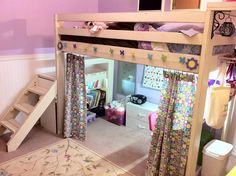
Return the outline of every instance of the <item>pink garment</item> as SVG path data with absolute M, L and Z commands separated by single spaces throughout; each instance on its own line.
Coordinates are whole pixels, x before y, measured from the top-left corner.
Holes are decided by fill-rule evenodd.
M 153 112 L 149 115 L 148 119 L 149 121 L 149 127 L 152 132 L 155 128 L 155 126 L 157 118 L 157 112 Z

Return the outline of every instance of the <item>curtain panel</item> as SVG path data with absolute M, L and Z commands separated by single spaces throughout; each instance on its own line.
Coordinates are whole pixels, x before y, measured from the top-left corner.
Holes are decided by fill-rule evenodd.
M 85 70 L 84 59 L 83 57 L 71 54 L 68 53 L 66 57 L 66 68 L 65 89 L 65 109 L 64 130 L 64 136 L 67 137 L 73 137 L 82 141 L 85 140 L 86 136 L 86 130 L 87 126 L 86 117 L 86 96 L 85 75 Z
M 184 176 L 187 162 L 187 158 L 189 146 L 190 139 L 191 125 L 192 120 L 194 99 L 196 90 L 196 82 L 195 75 L 190 75 L 177 72 L 163 71 L 164 78 L 163 85 L 161 102 L 156 123 L 155 129 L 153 133 L 147 164 L 147 176 Z

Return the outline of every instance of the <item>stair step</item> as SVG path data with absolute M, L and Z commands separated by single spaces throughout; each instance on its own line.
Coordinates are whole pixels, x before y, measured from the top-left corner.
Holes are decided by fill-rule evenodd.
M 29 91 L 36 94 L 41 95 L 45 95 L 46 94 L 48 90 L 44 88 L 37 86 L 31 86 L 33 87 L 29 87 L 28 90 Z
M 55 81 L 56 79 L 56 74 L 54 73 L 49 73 L 47 74 L 38 74 L 39 77 L 42 78 L 52 81 Z
M 32 105 L 25 103 L 21 103 L 23 104 L 15 104 L 14 107 L 16 109 L 27 114 L 29 114 L 33 111 L 34 107 Z
M 0 122 L 3 126 L 10 130 L 14 133 L 20 128 L 20 124 L 14 119 L 9 119 L 11 120 L 4 120 Z

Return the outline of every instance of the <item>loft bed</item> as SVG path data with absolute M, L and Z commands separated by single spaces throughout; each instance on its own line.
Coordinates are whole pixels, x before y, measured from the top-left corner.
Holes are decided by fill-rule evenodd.
M 196 165 L 201 133 L 207 86 L 209 72 L 217 69 L 219 61 L 218 57 L 225 52 L 214 53 L 214 47 L 222 45 L 232 45 L 236 44 L 236 37 L 225 37 L 216 34 L 217 22 L 217 13 L 222 13 L 236 10 L 236 3 L 209 3 L 207 11 L 187 11 L 155 12 L 121 13 L 105 13 L 83 14 L 60 14 L 56 15 L 56 43 L 57 47 L 56 51 L 58 92 L 57 103 L 57 125 L 58 133 L 62 133 L 63 127 L 64 105 L 64 86 L 65 66 L 64 53 L 76 53 L 82 55 L 86 55 L 98 58 L 98 57 L 127 62 L 139 64 L 148 65 L 198 74 L 198 80 L 192 125 L 188 159 L 186 171 L 186 175 L 191 176 L 195 175 Z M 192 37 L 188 37 L 182 33 L 176 32 L 141 31 L 121 30 L 107 29 L 91 34 L 88 29 L 68 27 L 67 23 L 84 22 L 89 21 L 111 22 L 146 23 L 158 23 L 162 22 L 169 23 L 195 23 L 202 24 L 204 29 L 203 33 L 198 33 Z M 165 43 L 191 45 L 197 45 L 201 47 L 200 54 L 185 54 L 176 52 L 148 50 L 133 47 L 117 46 L 109 44 L 105 44 L 89 42 L 78 40 L 79 37 L 85 37 L 85 39 L 90 37 L 104 39 L 111 39 L 127 41 L 143 41 Z M 184 63 L 183 58 L 186 60 Z

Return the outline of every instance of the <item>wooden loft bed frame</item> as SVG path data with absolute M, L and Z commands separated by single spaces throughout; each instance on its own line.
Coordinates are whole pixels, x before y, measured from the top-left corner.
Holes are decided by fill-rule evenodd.
M 186 172 L 186 176 L 194 176 L 195 173 L 199 146 L 202 126 L 205 101 L 209 72 L 215 70 L 218 65 L 218 55 L 212 55 L 214 45 L 221 45 L 236 44 L 236 37 L 229 38 L 216 35 L 211 39 L 212 35 L 214 13 L 215 11 L 230 10 L 236 10 L 236 3 L 209 3 L 207 11 L 184 11 L 158 12 L 118 13 L 105 13 L 83 14 L 60 14 L 56 15 L 56 45 L 60 42 L 67 44 L 65 48 L 56 49 L 57 73 L 58 92 L 57 103 L 57 121 L 58 133 L 62 133 L 63 128 L 64 106 L 64 83 L 65 67 L 64 52 L 77 53 L 83 55 L 88 55 L 94 57 L 99 57 L 133 63 L 148 65 L 177 70 L 195 73 L 198 74 L 198 80 L 192 125 L 191 137 Z M 93 35 L 86 29 L 67 28 L 64 26 L 65 22 L 83 22 L 86 21 L 122 22 L 175 22 L 200 23 L 204 24 L 204 32 L 190 38 L 180 33 L 170 32 L 151 32 L 137 31 L 115 30 L 103 30 Z M 201 55 L 195 55 L 146 50 L 113 46 L 93 44 L 74 42 L 76 41 L 62 41 L 60 38 L 61 35 L 67 35 L 80 36 L 117 39 L 129 40 L 152 41 L 166 43 L 175 43 L 201 45 Z M 189 58 L 193 58 L 198 61 L 199 65 L 196 69 L 191 70 L 179 62 L 179 58 L 183 56 Z M 161 60 L 162 55 L 168 56 L 168 60 Z M 120 56 L 120 50 L 126 51 L 124 56 Z M 153 58 L 148 60 L 147 56 L 148 54 L 152 54 Z M 108 53 L 112 47 L 113 53 Z M 96 47 L 96 51 L 94 51 L 94 47 Z M 74 47 L 75 43 L 77 47 Z

